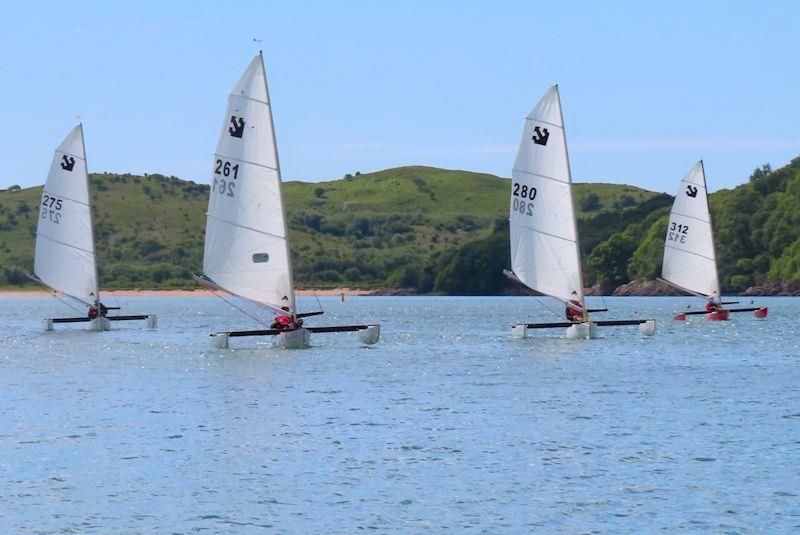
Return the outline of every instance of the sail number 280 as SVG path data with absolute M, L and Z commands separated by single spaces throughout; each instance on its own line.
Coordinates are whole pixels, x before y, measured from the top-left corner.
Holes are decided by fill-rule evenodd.
M 533 208 L 534 206 L 532 202 L 526 202 L 526 199 L 532 201 L 536 198 L 537 190 L 535 187 L 529 187 L 526 185 L 514 182 L 513 185 L 513 196 L 512 207 L 513 211 L 526 215 L 533 216 Z
M 670 222 L 669 233 L 668 231 L 667 241 L 673 241 L 681 243 L 685 243 L 689 228 L 688 225 L 678 224 L 674 222 Z
M 214 174 L 213 189 L 219 193 L 230 197 L 234 197 L 235 189 L 235 184 L 234 180 L 238 178 L 239 164 L 232 165 L 230 162 L 217 159 L 215 163 Z M 233 178 L 233 180 L 227 180 L 221 177 Z

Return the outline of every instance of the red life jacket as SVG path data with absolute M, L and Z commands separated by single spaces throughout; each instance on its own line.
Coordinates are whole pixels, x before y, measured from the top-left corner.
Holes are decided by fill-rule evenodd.
M 566 318 L 570 321 L 583 321 L 583 310 L 580 301 L 576 300 L 570 300 L 566 308 Z

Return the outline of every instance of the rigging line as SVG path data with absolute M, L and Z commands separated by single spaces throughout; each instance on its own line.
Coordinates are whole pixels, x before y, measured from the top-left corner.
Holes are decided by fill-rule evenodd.
M 317 302 L 319 309 L 319 310 L 324 312 L 324 310 L 318 297 L 316 290 L 314 292 L 314 296 Z
M 228 300 L 219 295 L 217 291 L 211 290 L 212 294 L 214 295 L 229 305 L 233 308 L 245 315 L 249 317 L 261 325 L 265 327 L 269 328 L 269 326 L 259 318 L 249 313 L 245 310 Z
M 68 307 L 71 308 L 77 312 L 82 314 L 84 312 L 83 311 L 74 306 L 69 302 L 66 300 L 59 297 L 56 290 L 52 290 L 52 291 L 51 295 L 58 300 L 64 304 Z
M 557 317 L 561 317 L 561 315 L 553 310 L 549 307 L 541 300 L 540 300 L 538 296 L 534 296 L 534 297 L 540 305 L 541 305 L 546 309 L 552 313 Z

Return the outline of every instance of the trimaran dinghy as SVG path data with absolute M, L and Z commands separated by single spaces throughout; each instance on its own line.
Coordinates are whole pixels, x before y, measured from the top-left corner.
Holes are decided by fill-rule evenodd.
M 752 312 L 757 319 L 767 317 L 768 308 L 761 307 L 724 308 L 724 305 L 736 304 L 736 301 L 725 302 L 721 298 L 711 215 L 709 207 L 704 166 L 702 160 L 696 163 L 680 184 L 670 215 L 665 241 L 661 280 L 680 290 L 709 299 L 707 309 L 679 312 L 674 315 L 675 320 L 685 320 L 688 315 L 703 315 L 710 320 L 729 320 L 729 313 L 744 312 Z
M 88 308 L 88 313 L 82 317 L 51 318 L 45 319 L 45 329 L 51 331 L 55 323 L 88 323 L 88 331 L 109 331 L 111 321 L 146 320 L 148 328 L 156 328 L 156 315 L 107 316 L 107 310 L 117 310 L 118 307 L 105 307 L 100 300 L 95 251 L 91 202 L 82 125 L 78 124 L 55 151 L 47 179 L 42 192 L 36 236 L 34 271 L 32 279 L 53 290 L 53 295 L 62 294 Z
M 207 215 L 203 268 L 204 275 L 195 279 L 213 291 L 226 293 L 267 309 L 277 315 L 276 323 L 268 329 L 219 332 L 211 335 L 212 346 L 227 349 L 230 337 L 259 336 L 274 336 L 274 345 L 286 348 L 308 347 L 311 333 L 321 333 L 357 331 L 362 343 L 375 344 L 380 337 L 380 326 L 375 324 L 316 327 L 302 327 L 302 317 L 321 315 L 322 311 L 303 313 L 297 311 L 293 286 L 290 247 L 282 191 L 280 169 L 263 57 L 260 53 L 252 61 L 229 95 L 227 108 L 214 159 L 212 184 Z
M 597 338 L 597 327 L 610 326 L 639 325 L 642 334 L 651 335 L 655 333 L 655 319 L 591 320 L 588 313 L 604 311 L 604 309 L 587 310 L 583 290 L 583 281 L 568 155 L 560 99 L 557 86 L 553 86 L 546 93 L 526 119 L 521 141 L 513 170 L 510 211 L 510 242 L 512 270 L 504 272 L 513 282 L 530 291 L 555 298 L 565 306 L 573 320 L 550 323 L 523 323 L 512 326 L 512 335 L 518 338 L 525 338 L 531 329 L 566 328 L 566 337 L 574 339 Z

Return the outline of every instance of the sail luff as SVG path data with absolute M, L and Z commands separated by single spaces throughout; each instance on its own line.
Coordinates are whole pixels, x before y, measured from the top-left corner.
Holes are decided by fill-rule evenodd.
M 708 214 L 712 248 L 714 261 L 714 271 L 716 292 L 717 296 L 721 298 L 721 289 L 719 281 L 719 274 L 717 260 L 716 248 L 713 229 L 713 216 L 710 207 L 710 203 L 708 194 L 707 181 L 704 166 L 704 160 L 699 160 L 704 188 L 706 193 L 705 199 L 706 201 L 706 207 Z
M 289 288 L 290 296 L 291 310 L 293 317 L 297 313 L 295 301 L 293 278 L 293 265 L 291 256 L 291 252 L 285 204 L 283 193 L 283 187 L 281 170 L 278 150 L 277 145 L 277 136 L 275 132 L 273 115 L 272 110 L 272 102 L 270 97 L 268 81 L 263 56 L 263 52 L 259 50 L 259 55 L 263 74 L 266 97 L 268 104 L 270 124 L 273 135 L 273 144 L 272 144 L 278 183 L 278 195 L 280 202 L 281 212 L 285 231 L 284 241 L 288 266 Z
M 95 302 L 95 306 L 99 307 L 100 302 L 99 279 L 95 250 L 95 238 L 94 229 L 93 208 L 91 199 L 89 173 L 88 170 L 88 162 L 86 158 L 86 154 L 84 132 L 82 123 L 79 123 L 81 141 L 81 145 L 83 152 L 82 156 L 86 167 L 86 186 L 88 195 L 87 199 L 88 203 L 89 217 L 89 223 L 91 236 L 92 252 L 92 257 L 94 268 Z
M 580 253 L 580 242 L 577 224 L 577 219 L 575 207 L 572 183 L 571 170 L 565 124 L 563 117 L 563 108 L 561 104 L 560 95 L 557 84 L 554 84 L 555 90 L 558 101 L 558 105 L 563 134 L 564 153 L 566 157 L 567 177 L 570 188 L 569 189 L 570 200 L 572 205 L 572 218 L 575 241 L 576 254 L 578 259 L 578 276 L 580 282 L 578 292 L 581 305 L 583 310 L 586 311 L 584 291 L 583 292 L 584 284 L 583 271 Z

